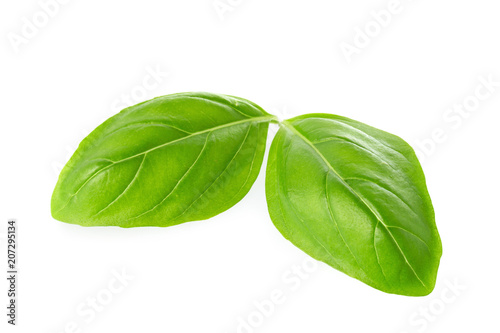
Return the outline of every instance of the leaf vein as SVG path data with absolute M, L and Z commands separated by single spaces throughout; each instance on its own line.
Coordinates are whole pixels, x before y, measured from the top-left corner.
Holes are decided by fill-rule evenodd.
M 368 278 L 370 277 L 369 276 L 361 265 L 357 258 L 354 254 L 349 246 L 346 241 L 340 229 L 332 210 L 330 199 L 328 191 L 328 176 L 330 173 L 330 171 L 326 173 L 325 178 L 325 193 L 328 211 L 332 221 L 333 221 L 336 228 L 343 242 L 356 262 L 359 268 L 364 272 L 367 277 Z
M 145 154 L 134 176 L 125 189 L 113 200 L 105 207 L 97 212 L 97 213 L 91 216 L 91 218 L 92 218 L 98 215 L 108 208 L 113 204 L 121 197 L 125 194 L 125 193 L 131 186 L 137 178 L 143 165 L 146 158 L 147 154 Z
M 217 181 L 227 170 L 236 157 L 238 155 L 247 139 L 251 129 L 250 125 L 245 136 L 238 149 L 224 169 L 210 185 L 192 202 L 181 214 L 173 218 L 173 220 L 174 220 L 184 215 L 194 204 L 196 202 L 214 185 Z
M 178 180 L 176 184 L 168 194 L 157 204 L 150 209 L 134 217 L 127 219 L 125 222 L 136 219 L 154 210 L 166 201 L 170 196 L 177 188 L 182 181 L 189 173 L 196 164 L 202 155 L 207 145 L 208 139 L 210 135 L 210 133 L 208 133 L 205 139 L 204 145 L 203 146 L 194 162 L 191 165 L 185 172 L 182 177 Z

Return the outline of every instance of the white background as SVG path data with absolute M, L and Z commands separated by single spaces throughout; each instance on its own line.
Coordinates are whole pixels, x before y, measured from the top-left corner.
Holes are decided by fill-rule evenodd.
M 500 86 L 496 86 L 465 118 L 446 110 L 465 101 L 474 102 L 476 88 L 481 86 L 480 76 L 500 83 L 500 4 L 493 0 L 457 1 L 401 0 L 399 10 L 379 32 L 370 13 L 387 9 L 390 1 L 360 1 L 222 0 L 231 10 L 218 14 L 212 0 L 182 1 L 77 1 L 60 4 L 46 23 L 37 0 L 3 1 L 0 6 L 0 113 L 0 171 L 1 271 L 5 271 L 5 234 L 7 218 L 19 220 L 19 290 L 18 327 L 6 325 L 7 284 L 1 272 L 1 332 L 237 332 L 242 321 L 253 323 L 239 332 L 445 332 L 498 331 L 499 199 L 499 127 Z M 210 220 L 166 228 L 86 228 L 62 223 L 50 218 L 50 197 L 60 169 L 85 135 L 124 105 L 121 98 L 134 93 L 137 101 L 183 91 L 205 91 L 235 95 L 249 99 L 283 118 L 318 111 L 346 116 L 399 135 L 418 149 L 425 141 L 428 152 L 421 154 L 444 250 L 435 291 L 427 297 L 415 298 L 385 294 L 322 264 L 306 276 L 290 271 L 308 257 L 278 234 L 267 213 L 263 171 L 248 195 L 232 209 Z M 108 285 L 123 268 L 133 279 L 91 318 L 77 314 L 93 296 L 109 296 Z M 373 29 L 369 43 L 347 60 L 340 45 L 352 44 L 365 25 Z M 283 301 L 263 316 L 254 303 L 269 300 L 274 289 L 283 292 Z M 26 37 L 26 20 L 34 22 L 42 27 Z M 152 70 L 160 70 L 157 84 L 147 77 Z M 11 41 L 25 38 L 19 46 Z M 269 142 L 277 129 L 271 128 Z M 146 78 L 148 89 L 141 87 Z

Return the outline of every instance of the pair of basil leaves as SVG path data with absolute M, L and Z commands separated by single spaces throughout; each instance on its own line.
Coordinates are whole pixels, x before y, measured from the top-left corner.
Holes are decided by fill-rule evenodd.
M 415 296 L 427 295 L 433 290 L 442 251 L 440 238 L 436 227 L 433 208 L 426 186 L 424 174 L 412 148 L 401 138 L 350 119 L 328 114 L 308 114 L 281 122 L 270 150 L 266 174 L 266 196 L 271 219 L 283 236 L 311 256 L 377 289 L 390 293 Z M 103 123 L 84 139 L 61 173 L 52 197 L 52 214 L 55 219 L 85 226 L 118 226 L 122 227 L 169 226 L 191 221 L 208 219 L 232 207 L 247 194 L 258 175 L 264 156 L 269 123 L 278 119 L 250 101 L 237 97 L 204 93 L 182 93 L 161 97 L 127 108 Z

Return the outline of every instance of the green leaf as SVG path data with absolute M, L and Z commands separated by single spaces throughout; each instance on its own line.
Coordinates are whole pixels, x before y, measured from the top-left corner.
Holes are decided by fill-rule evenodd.
M 275 119 L 255 104 L 241 98 L 203 93 L 183 93 L 160 97 L 128 108 L 104 122 L 84 139 L 61 173 L 53 194 L 51 204 L 53 217 L 61 221 L 88 226 L 113 226 L 128 227 L 151 226 L 170 226 L 189 221 L 208 219 L 230 208 L 245 196 L 256 179 L 262 163 L 269 122 Z
M 271 219 L 283 236 L 311 256 L 373 287 L 388 293 L 417 296 L 427 295 L 433 290 L 442 251 L 441 242 L 435 223 L 434 211 L 426 186 L 424 174 L 412 148 L 401 138 L 347 118 L 325 114 L 310 114 L 284 121 L 271 146 L 266 178 L 266 195 Z

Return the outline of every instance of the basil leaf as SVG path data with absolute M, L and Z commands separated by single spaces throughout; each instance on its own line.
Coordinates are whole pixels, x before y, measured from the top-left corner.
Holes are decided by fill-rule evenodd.
M 272 144 L 266 175 L 266 195 L 271 219 L 283 236 L 311 256 L 375 288 L 389 293 L 418 296 L 428 294 L 433 290 L 442 251 L 440 238 L 435 223 L 434 210 L 427 190 L 423 172 L 412 148 L 404 141 L 398 137 L 350 119 L 326 114 L 311 114 L 293 118 L 283 123 Z
M 53 217 L 61 221 L 88 226 L 116 226 L 127 227 L 150 226 L 170 226 L 189 221 L 208 219 L 230 208 L 246 195 L 258 175 L 263 158 L 269 121 L 276 119 L 251 102 L 237 97 L 204 93 L 183 93 L 160 97 L 128 108 L 104 122 L 84 139 L 61 173 L 53 194 L 51 206 Z

